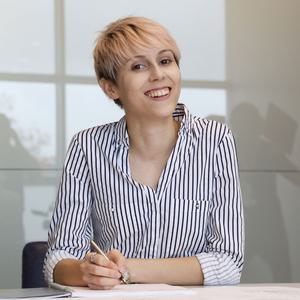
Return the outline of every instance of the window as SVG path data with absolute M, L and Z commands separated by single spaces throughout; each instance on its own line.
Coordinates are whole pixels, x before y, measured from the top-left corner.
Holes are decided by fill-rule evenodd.
M 115 19 L 129 15 L 141 15 L 156 20 L 165 26 L 175 38 L 182 53 L 181 67 L 183 84 L 180 100 L 187 104 L 192 113 L 201 117 L 209 116 L 223 121 L 226 116 L 225 51 L 224 0 L 187 0 L 183 2 L 171 2 L 167 0 L 140 1 L 132 0 L 129 7 L 128 2 L 121 0 L 106 2 L 95 0 L 22 0 L 0 0 L 0 145 L 0 198 L 2 199 L 1 218 L 3 224 L 1 233 L 8 242 L 8 246 L 0 244 L 0 252 L 15 251 L 10 257 L 21 257 L 21 250 L 25 242 L 35 239 L 46 240 L 50 213 L 52 209 L 66 149 L 74 133 L 84 128 L 117 120 L 123 115 L 123 111 L 105 96 L 97 84 L 93 71 L 92 50 L 99 30 Z M 11 268 L 11 277 L 0 275 L 0 288 L 18 287 L 21 262 L 4 258 L 0 265 Z M 14 229 L 9 234 L 4 230 L 8 227 Z M 7 218 L 13 214 L 16 218 Z

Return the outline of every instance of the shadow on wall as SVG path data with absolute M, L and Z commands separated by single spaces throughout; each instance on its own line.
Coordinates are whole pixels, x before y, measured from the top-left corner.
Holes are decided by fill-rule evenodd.
M 14 271 L 21 268 L 21 250 L 24 244 L 23 212 L 24 206 L 23 191 L 23 187 L 26 182 L 27 178 L 26 172 L 20 172 L 20 168 L 18 168 L 16 162 L 26 161 L 32 167 L 37 166 L 37 163 L 27 150 L 22 145 L 16 132 L 11 128 L 9 119 L 4 115 L 0 113 L 0 166 L 3 170 L 0 174 L 0 188 L 1 206 L 0 213 L 1 227 L 0 232 L 1 242 L 0 246 L 1 260 L 1 278 L 0 282 L 1 288 L 15 287 L 16 276 L 21 276 Z M 17 170 L 7 170 L 13 166 Z
M 291 265 L 288 238 L 284 222 L 284 218 L 280 202 L 284 203 L 284 199 L 280 200 L 278 196 L 277 186 L 277 176 L 285 176 L 287 179 L 292 180 L 295 185 L 300 186 L 300 182 L 295 182 L 294 177 L 289 177 L 287 173 L 278 171 L 282 165 L 287 170 L 295 170 L 296 166 L 288 159 L 288 154 L 292 153 L 295 135 L 297 128 L 297 122 L 273 104 L 269 106 L 266 118 L 262 117 L 255 106 L 248 103 L 237 105 L 230 115 L 230 121 L 231 127 L 234 131 L 238 150 L 240 163 L 246 167 L 246 175 L 248 188 L 247 199 L 244 197 L 246 244 L 246 253 L 243 280 L 245 282 L 287 282 L 291 281 Z M 256 170 L 248 170 L 248 166 L 254 166 L 259 166 L 259 177 Z
M 10 167 L 20 168 L 20 165 L 27 167 L 33 168 L 38 166 L 37 162 L 34 158 L 26 149 L 21 142 L 19 137 L 17 133 L 13 130 L 11 126 L 11 122 L 5 115 L 0 113 L 0 129 L 1 127 L 0 136 L 0 146 L 1 152 L 0 156 L 1 158 L 0 167 L 3 168 L 12 168 Z

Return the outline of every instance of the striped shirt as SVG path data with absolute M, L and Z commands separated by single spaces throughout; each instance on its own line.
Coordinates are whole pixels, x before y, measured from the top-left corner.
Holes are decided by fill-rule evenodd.
M 228 284 L 239 284 L 244 258 L 244 221 L 235 144 L 231 131 L 223 124 L 210 120 L 193 117 L 183 104 L 178 104 L 172 118 L 181 122 L 177 141 L 158 182 L 157 189 L 136 182 L 131 176 L 128 156 L 129 150 L 129 140 L 124 116 L 120 121 L 87 129 L 75 135 L 68 149 L 55 208 L 49 230 L 49 248 L 46 256 L 44 268 L 45 277 L 48 282 L 53 282 L 53 269 L 57 262 L 65 258 L 82 259 L 90 249 L 90 241 L 92 237 L 104 251 L 117 248 L 126 258 L 171 258 L 193 256 L 197 256 L 203 272 L 205 285 Z

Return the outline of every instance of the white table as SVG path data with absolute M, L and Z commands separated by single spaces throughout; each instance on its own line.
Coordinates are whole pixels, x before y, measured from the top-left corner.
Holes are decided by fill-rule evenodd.
M 300 300 L 300 283 L 284 283 L 282 284 L 243 284 L 235 286 L 189 286 L 184 288 L 164 285 L 138 285 L 120 286 L 115 290 L 114 294 L 112 290 L 108 295 L 105 291 L 94 291 L 87 289 L 87 291 L 82 294 L 78 294 L 79 297 L 72 299 L 81 300 L 105 299 L 114 300 L 179 300 L 187 300 L 185 299 L 198 300 Z M 39 299 L 37 298 L 26 298 L 29 299 Z M 46 300 L 51 298 L 42 298 Z
M 201 287 L 193 286 L 184 287 L 188 290 L 186 294 L 175 295 L 173 292 L 169 294 L 165 293 L 161 295 L 138 295 L 106 297 L 100 299 L 119 300 L 168 300 L 187 300 L 185 299 L 198 300 L 300 300 L 300 283 L 292 283 L 288 284 L 243 284 L 235 286 L 199 286 Z M 99 299 L 101 298 L 76 298 L 76 300 L 86 300 Z
M 208 300 L 270 300 L 300 300 L 300 283 L 283 283 L 281 284 L 242 284 L 235 286 L 225 286 L 203 287 L 189 287 L 196 291 L 195 299 Z

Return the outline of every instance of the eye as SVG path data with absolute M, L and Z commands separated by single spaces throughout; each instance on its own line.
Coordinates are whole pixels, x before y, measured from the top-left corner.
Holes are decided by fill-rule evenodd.
M 168 58 L 164 58 L 160 60 L 160 62 L 162 65 L 166 65 L 172 63 L 172 59 Z
M 146 68 L 146 65 L 138 63 L 139 64 L 135 64 L 132 66 L 132 70 L 141 70 Z

